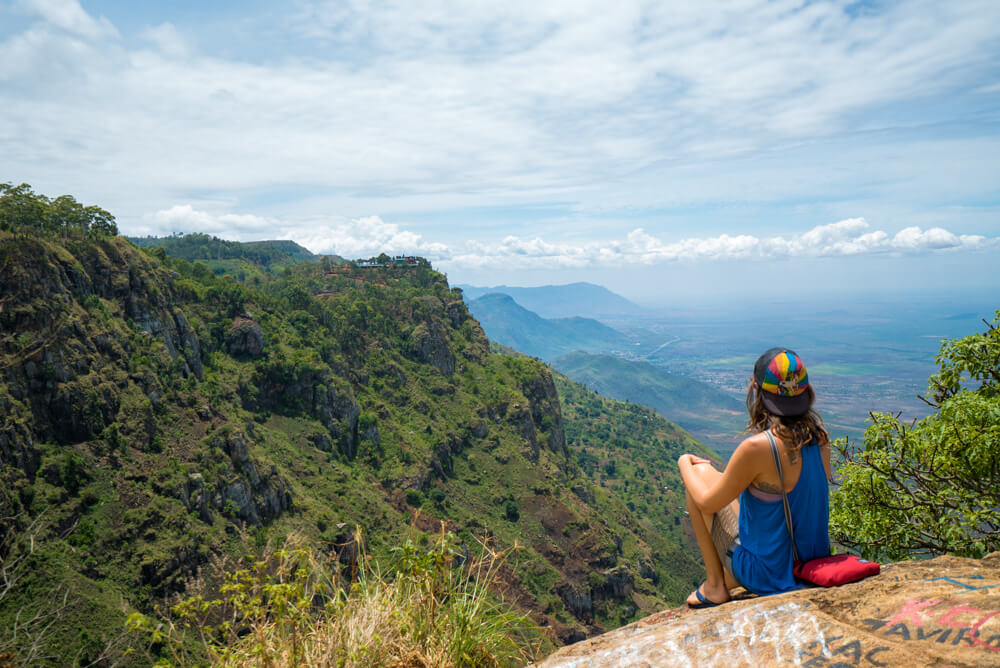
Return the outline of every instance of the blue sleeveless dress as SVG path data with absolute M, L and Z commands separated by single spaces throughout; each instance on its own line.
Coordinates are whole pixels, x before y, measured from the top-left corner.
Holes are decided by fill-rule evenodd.
M 762 501 L 744 489 L 739 498 L 740 507 L 738 520 L 739 542 L 732 552 L 732 571 L 741 584 L 749 590 L 760 595 L 774 594 L 803 587 L 793 576 L 793 556 L 790 536 L 786 526 L 781 498 L 774 502 Z M 801 449 L 803 460 L 802 471 L 794 489 L 787 493 L 800 558 L 806 561 L 830 554 L 829 529 L 829 489 L 819 446 L 815 442 Z

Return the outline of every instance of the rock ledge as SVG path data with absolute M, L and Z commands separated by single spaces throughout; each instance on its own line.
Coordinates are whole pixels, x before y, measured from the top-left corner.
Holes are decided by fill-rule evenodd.
M 619 666 L 765 666 L 788 665 L 817 666 L 1000 666 L 1000 551 L 980 560 L 946 557 L 920 562 L 904 562 L 885 565 L 881 574 L 863 581 L 831 589 L 812 588 L 781 595 L 737 600 L 712 609 L 693 611 L 681 608 L 660 612 L 632 624 L 576 644 L 564 647 L 537 665 L 541 668 L 589 668 Z

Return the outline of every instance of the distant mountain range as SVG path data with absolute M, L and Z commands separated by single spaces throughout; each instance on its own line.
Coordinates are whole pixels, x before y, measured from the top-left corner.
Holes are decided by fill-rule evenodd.
M 467 302 L 491 293 L 502 293 L 510 296 L 520 305 L 544 318 L 561 318 L 579 316 L 598 318 L 605 316 L 618 316 L 641 313 L 643 309 L 625 298 L 601 286 L 584 282 L 563 285 L 530 287 L 512 287 L 508 286 L 482 287 L 467 285 L 458 285 L 463 291 Z
M 712 385 L 683 376 L 672 374 L 650 363 L 632 361 L 609 355 L 598 355 L 576 352 L 554 359 L 551 365 L 568 377 L 609 398 L 645 405 L 678 424 L 718 453 L 729 453 L 738 443 L 738 436 L 745 423 L 745 408 L 741 401 Z
M 468 309 L 480 323 L 490 339 L 528 355 L 548 360 L 573 351 L 604 351 L 629 346 L 629 341 L 625 335 L 593 319 L 580 317 L 546 319 L 522 306 L 509 295 L 496 293 L 486 295 L 470 301 L 465 294 Z
M 634 342 L 630 337 L 591 318 L 577 317 L 547 319 L 526 308 L 508 294 L 491 293 L 470 301 L 468 290 L 464 294 L 470 312 L 480 323 L 491 340 L 525 354 L 543 359 L 569 378 L 607 397 L 644 405 L 675 422 L 718 452 L 726 453 L 734 448 L 744 424 L 745 409 L 742 402 L 728 393 L 702 381 L 670 373 L 654 364 L 632 361 L 605 353 L 632 349 Z

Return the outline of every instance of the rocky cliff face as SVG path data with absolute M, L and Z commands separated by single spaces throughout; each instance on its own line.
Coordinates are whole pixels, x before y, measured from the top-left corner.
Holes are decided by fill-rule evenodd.
M 274 466 L 269 466 L 262 474 L 258 469 L 258 463 L 251 458 L 248 448 L 251 439 L 243 432 L 227 433 L 216 435 L 212 442 L 213 446 L 220 449 L 228 455 L 230 465 L 223 475 L 222 484 L 212 491 L 207 490 L 202 472 L 192 472 L 188 474 L 187 481 L 180 491 L 179 497 L 189 511 L 196 511 L 202 521 L 211 524 L 214 519 L 211 508 L 231 518 L 240 520 L 253 527 L 275 520 L 285 511 L 292 507 L 293 500 L 289 485 L 278 474 Z
M 437 322 L 433 321 L 429 323 L 422 323 L 415 327 L 411 335 L 411 342 L 416 358 L 421 361 L 432 365 L 445 375 L 451 375 L 455 369 L 455 358 L 448 344 L 444 328 Z
M 250 382 L 241 393 L 243 406 L 250 411 L 272 411 L 291 416 L 299 415 L 313 417 L 322 423 L 339 452 L 351 460 L 355 457 L 360 436 L 359 427 L 360 407 L 349 384 L 345 379 L 337 377 L 330 368 L 322 365 L 308 365 L 290 366 L 280 360 L 274 363 L 258 365 Z M 372 431 L 366 435 L 372 440 L 378 438 L 377 427 L 371 426 Z
M 111 240 L 82 243 L 67 248 L 31 239 L 0 244 L 0 294 L 4 295 L 0 313 L 0 330 L 5 335 L 3 349 L 8 362 L 1 372 L 9 403 L 6 426 L 0 430 L 0 443 L 8 443 L 0 452 L 18 462 L 18 468 L 30 472 L 32 465 L 27 449 L 31 437 L 71 444 L 99 436 L 115 419 L 130 393 L 142 394 L 155 406 L 166 391 L 160 377 L 126 366 L 130 356 L 147 353 L 158 358 L 180 378 L 203 375 L 201 342 L 182 311 L 177 307 L 172 274 L 153 266 L 149 260 L 122 242 Z
M 636 666 L 766 666 L 789 665 L 826 666 L 995 666 L 1000 664 L 1000 553 L 994 553 L 981 560 L 941 557 L 925 562 L 907 562 L 885 565 L 881 574 L 856 583 L 828 589 L 812 588 L 775 596 L 742 598 L 715 608 L 701 610 L 675 609 L 654 614 L 640 621 L 586 641 L 563 648 L 539 664 L 541 668 Z
M 219 416 L 213 401 L 177 391 L 189 378 L 188 390 L 205 378 L 203 355 L 215 346 L 202 322 L 200 334 L 184 309 L 191 300 L 190 285 L 178 287 L 178 276 L 120 239 L 64 242 L 0 238 L 0 331 L 4 364 L 0 368 L 0 468 L 6 490 L 0 497 L 5 515 L 43 508 L 36 496 L 39 473 L 46 484 L 65 491 L 45 501 L 68 515 L 59 523 L 70 529 L 85 519 L 97 495 L 123 509 L 174 498 L 208 526 L 220 519 L 253 527 L 272 522 L 293 506 L 290 486 L 274 467 L 250 456 L 247 433 L 222 430 L 204 444 L 204 457 L 183 476 L 165 475 L 163 463 L 189 457 L 208 422 Z M 161 593 L 182 586 L 180 579 L 207 558 L 200 539 L 189 530 L 188 544 L 168 554 L 156 549 L 140 559 L 135 539 L 125 528 L 114 540 L 131 546 L 136 580 L 128 584 Z M 159 522 L 181 509 L 165 507 L 155 511 Z M 148 520 L 139 520 L 153 536 L 163 528 Z M 94 486 L 80 501 L 74 497 L 89 485 Z M 184 415 L 186 408 L 201 402 L 195 414 Z M 244 337 L 253 352 L 253 331 Z M 110 474 L 120 479 L 105 486 Z
M 527 379 L 522 383 L 521 388 L 525 396 L 529 401 L 529 411 L 532 423 L 546 434 L 546 444 L 549 450 L 563 457 L 567 456 L 566 440 L 558 395 L 551 374 L 545 373 L 540 373 Z

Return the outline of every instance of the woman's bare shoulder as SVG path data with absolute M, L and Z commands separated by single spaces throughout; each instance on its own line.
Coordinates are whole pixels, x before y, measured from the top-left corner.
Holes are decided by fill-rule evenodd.
M 755 451 L 762 448 L 769 448 L 769 440 L 764 432 L 758 432 L 747 437 L 741 442 L 737 448 L 738 451 L 741 448 L 747 451 Z
M 745 461 L 754 460 L 769 452 L 769 443 L 765 434 L 761 432 L 747 437 L 738 445 L 730 459 L 730 463 L 734 460 L 741 461 Z

